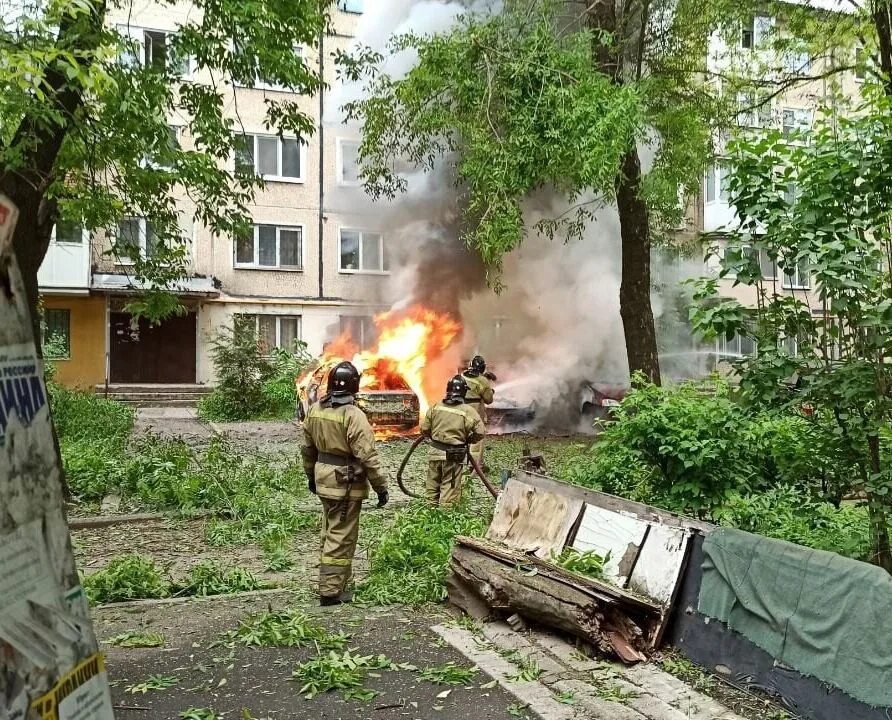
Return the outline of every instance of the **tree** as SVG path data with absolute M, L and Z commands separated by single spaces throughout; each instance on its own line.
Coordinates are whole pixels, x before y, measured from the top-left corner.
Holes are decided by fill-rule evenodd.
M 321 86 L 320 76 L 294 48 L 315 45 L 325 28 L 328 0 L 265 0 L 249 3 L 232 0 L 198 0 L 189 19 L 148 58 L 142 38 L 132 37 L 126 25 L 127 10 L 107 0 L 24 0 L 19 14 L 0 31 L 0 190 L 19 207 L 20 219 L 13 239 L 38 334 L 36 275 L 47 249 L 53 227 L 59 217 L 81 223 L 90 230 L 112 230 L 123 215 L 146 216 L 157 237 L 152 257 L 146 257 L 133 242 L 117 239 L 111 252 L 134 261 L 133 274 L 149 288 L 135 309 L 156 318 L 177 310 L 177 301 L 164 289 L 187 272 L 187 248 L 181 237 L 179 217 L 183 207 L 215 233 L 233 235 L 250 225 L 246 206 L 262 183 L 252 172 L 228 169 L 232 156 L 239 154 L 239 119 L 227 114 L 227 98 L 233 84 L 252 87 L 260 77 L 304 94 L 314 94 Z M 295 101 L 266 99 L 266 124 L 273 130 L 303 137 L 313 134 L 314 123 Z M 185 151 L 172 142 L 168 123 L 176 115 L 194 141 L 194 150 Z
M 415 50 L 419 62 L 405 77 L 394 78 L 382 70 L 381 56 L 366 49 L 341 61 L 347 78 L 368 77 L 366 98 L 346 105 L 348 118 L 364 125 L 364 137 L 359 154 L 365 186 L 372 197 L 392 197 L 406 187 L 398 169 L 402 160 L 429 170 L 442 155 L 454 160 L 455 180 L 465 207 L 465 239 L 491 269 L 490 279 L 497 287 L 500 258 L 522 242 L 525 232 L 521 207 L 525 198 L 544 187 L 566 197 L 572 207 L 563 215 L 539 223 L 536 230 L 568 240 L 578 238 L 601 204 L 616 203 L 621 224 L 622 274 L 620 301 L 629 369 L 660 381 L 656 334 L 651 306 L 651 248 L 654 243 L 672 241 L 685 209 L 678 197 L 696 197 L 718 133 L 736 123 L 739 90 L 757 88 L 761 104 L 780 88 L 813 78 L 787 69 L 780 60 L 791 40 L 772 42 L 772 67 L 746 77 L 715 76 L 705 66 L 710 36 L 740 36 L 741 23 L 755 11 L 755 2 L 640 0 L 618 3 L 547 0 L 512 0 L 497 14 L 467 14 L 451 32 L 431 37 L 410 34 L 393 39 L 390 51 Z M 810 54 L 818 55 L 836 40 L 837 31 L 803 26 L 810 34 Z M 649 145 L 655 156 L 652 167 L 644 173 L 639 150 Z M 773 78 L 770 90 L 760 83 L 765 76 Z
M 744 139 L 731 146 L 735 169 L 730 184 L 731 201 L 736 207 L 743 237 L 733 243 L 721 260 L 720 277 L 735 277 L 735 284 L 755 287 L 759 305 L 750 311 L 735 300 L 717 297 L 717 278 L 698 280 L 691 317 L 695 329 L 708 337 L 720 334 L 748 336 L 757 342 L 757 354 L 736 363 L 744 399 L 755 404 L 777 404 L 832 417 L 839 443 L 857 471 L 845 491 L 866 496 L 872 525 L 874 562 L 892 573 L 888 517 L 892 487 L 892 458 L 888 451 L 892 413 L 892 243 L 892 199 L 888 193 L 892 153 L 892 101 L 879 91 L 851 118 L 828 115 L 816 127 L 809 143 L 791 143 L 775 130 L 754 139 Z M 808 292 L 779 288 L 776 281 L 763 281 L 758 255 L 763 252 L 789 279 L 810 276 L 819 305 L 810 306 Z M 789 378 L 795 378 L 797 391 L 789 393 Z

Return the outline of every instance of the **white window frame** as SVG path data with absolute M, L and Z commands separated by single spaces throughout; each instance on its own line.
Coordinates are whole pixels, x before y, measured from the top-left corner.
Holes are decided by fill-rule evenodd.
M 337 8 L 342 11 L 351 14 L 363 14 L 365 10 L 364 4 L 364 0 L 358 0 L 360 7 L 359 9 L 349 9 L 348 4 L 350 0 L 338 0 L 337 4 Z
M 238 238 L 233 237 L 233 268 L 239 270 L 256 270 L 303 273 L 306 265 L 306 229 L 304 224 L 297 224 L 281 225 L 274 223 L 265 223 L 261 222 L 252 224 L 252 229 L 254 244 L 253 263 L 241 263 L 237 261 Z M 300 267 L 281 265 L 281 233 L 283 231 L 300 231 Z M 268 226 L 276 228 L 276 265 L 259 265 L 260 226 Z
M 374 316 L 370 315 L 339 315 L 340 334 L 348 331 L 344 326 L 344 320 L 359 320 L 360 337 L 350 336 L 362 352 L 371 349 L 378 336 L 377 329 L 374 324 Z
M 352 227 L 340 227 L 338 233 L 338 272 L 342 274 L 390 275 L 390 271 L 383 268 L 386 266 L 385 257 L 385 239 L 383 233 L 367 229 L 363 229 Z M 342 248 L 343 236 L 343 232 L 354 232 L 359 234 L 359 263 L 360 269 L 345 269 L 341 267 Z M 362 259 L 363 254 L 364 234 L 379 235 L 379 247 L 381 262 L 381 270 L 371 270 L 361 269 L 363 264 Z
M 115 244 L 117 245 L 120 241 L 119 233 L 120 229 L 119 225 L 120 221 L 127 219 L 135 219 L 139 221 L 139 231 L 138 245 L 141 257 L 146 258 L 147 228 L 147 218 L 133 215 L 124 215 L 115 225 L 114 230 Z M 115 258 L 118 265 L 127 266 L 135 264 L 135 262 L 130 256 L 119 256 Z
M 134 25 L 122 24 L 118 24 L 117 27 L 118 32 L 136 42 L 138 49 L 138 54 L 135 58 L 128 55 L 129 62 L 145 66 L 146 33 L 154 33 L 163 34 L 166 36 L 175 36 L 179 33 L 175 30 L 156 27 L 149 27 Z M 185 60 L 185 67 L 182 73 L 178 77 L 182 80 L 187 81 L 192 80 L 195 72 L 194 62 L 192 56 L 188 56 Z
M 264 81 L 259 77 L 255 77 L 254 88 L 255 89 L 273 92 L 292 93 L 292 94 L 296 92 L 293 88 Z M 295 45 L 293 48 L 293 52 L 300 58 L 305 58 L 305 48 L 301 45 Z
M 721 333 L 716 339 L 716 355 L 722 358 L 731 358 L 750 357 L 756 354 L 756 342 L 751 338 L 745 338 L 736 333 L 730 341 Z M 751 352 L 744 352 L 743 342 L 749 342 L 752 346 Z
M 704 178 L 704 201 L 706 205 L 712 205 L 718 202 L 719 194 L 719 176 L 716 164 L 711 164 L 707 169 Z M 709 196 L 710 177 L 712 181 L 712 200 Z
M 741 92 L 737 94 L 737 101 L 738 107 L 742 109 L 737 115 L 738 126 L 751 129 L 756 128 L 764 128 L 771 125 L 772 110 L 770 101 L 766 104 L 755 105 L 757 98 L 750 93 Z
M 788 50 L 785 54 L 784 58 L 787 71 L 795 74 L 806 73 L 811 70 L 812 62 L 811 54 L 806 50 L 800 50 L 796 51 Z
M 75 242 L 61 241 L 57 239 L 57 225 L 54 223 L 51 233 L 51 243 L 53 244 L 69 246 L 81 246 L 89 243 L 90 235 L 89 231 L 81 223 L 81 234 L 82 238 L 80 242 Z
M 242 316 L 249 316 L 254 318 L 255 328 L 255 334 L 258 341 L 262 339 L 260 329 L 260 317 L 271 317 L 276 319 L 276 343 L 275 348 L 283 349 L 282 342 L 282 320 L 297 320 L 297 333 L 295 339 L 298 341 L 302 341 L 303 326 L 302 315 L 298 313 L 294 314 L 283 314 L 268 312 L 245 312 L 247 313 L 237 313 Z
M 337 181 L 339 186 L 354 187 L 358 187 L 362 185 L 362 180 L 352 181 L 344 180 L 344 154 L 343 150 L 345 145 L 355 145 L 358 149 L 360 141 L 347 138 L 339 137 L 337 141 L 336 155 L 337 159 Z
M 788 290 L 811 290 L 811 275 L 810 271 L 806 271 L 804 282 L 802 276 L 802 268 L 799 266 L 801 261 L 796 263 L 793 274 L 788 274 L 787 270 L 783 270 L 782 288 Z
M 236 133 L 239 138 L 247 136 L 253 138 L 253 148 L 254 172 L 268 182 L 299 184 L 304 184 L 306 179 L 307 145 L 300 137 L 289 136 L 284 139 L 297 141 L 300 155 L 299 160 L 299 177 L 276 175 L 260 174 L 259 167 L 258 138 L 273 139 L 277 140 L 277 168 L 280 173 L 283 166 L 283 138 L 267 132 L 255 132 L 248 130 Z M 233 159 L 232 169 L 236 170 L 237 162 L 235 155 Z

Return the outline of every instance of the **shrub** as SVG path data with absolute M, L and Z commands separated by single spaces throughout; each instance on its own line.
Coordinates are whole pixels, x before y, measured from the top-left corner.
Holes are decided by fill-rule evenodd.
M 221 329 L 211 340 L 211 353 L 217 377 L 217 384 L 212 393 L 203 398 L 199 405 L 199 415 L 207 420 L 233 421 L 290 416 L 295 405 L 295 380 L 310 360 L 305 344 L 296 340 L 291 348 L 274 348 L 269 355 L 257 336 L 255 328 L 249 323 L 236 322 L 235 326 Z
M 81 439 L 71 440 L 60 439 L 60 445 L 67 484 L 73 495 L 84 501 L 99 501 L 111 491 L 122 486 L 126 470 L 122 443 L 118 440 L 98 438 L 94 440 Z
M 48 387 L 53 418 L 58 436 L 63 440 L 91 440 L 106 439 L 124 442 L 132 431 L 135 415 L 134 410 L 128 406 L 116 401 L 106 399 L 91 392 L 68 389 L 52 382 Z
M 113 559 L 106 568 L 84 578 L 83 585 L 88 598 L 93 603 L 106 603 L 142 599 L 154 599 L 167 597 L 170 593 L 171 584 L 151 558 L 135 554 L 128 554 Z
M 258 590 L 267 586 L 256 578 L 253 574 L 242 568 L 226 567 L 212 561 L 204 561 L 192 567 L 185 583 L 177 589 L 176 595 L 205 596 L 228 594 Z
M 454 539 L 458 535 L 478 536 L 484 534 L 487 523 L 480 515 L 469 514 L 460 508 L 445 510 L 417 503 L 404 510 L 391 527 L 383 532 L 372 555 L 369 576 L 358 588 L 358 597 L 379 604 L 403 603 L 416 604 L 441 601 L 445 596 L 445 577 Z

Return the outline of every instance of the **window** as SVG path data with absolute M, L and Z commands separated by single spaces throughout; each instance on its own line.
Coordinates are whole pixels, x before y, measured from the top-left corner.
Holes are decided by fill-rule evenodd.
M 44 343 L 51 341 L 58 345 L 57 350 L 61 353 L 60 357 L 66 359 L 70 358 L 70 309 L 46 309 L 44 312 Z
M 783 288 L 787 289 L 810 289 L 810 279 L 809 264 L 807 259 L 800 259 L 794 268 L 792 274 L 784 270 Z
M 769 256 L 768 251 L 764 248 L 760 248 L 758 251 L 758 256 L 759 264 L 763 280 L 772 280 L 776 279 L 777 266 L 774 260 Z
M 295 138 L 282 138 L 275 136 L 245 134 L 238 137 L 236 142 L 235 159 L 236 170 L 244 172 L 253 172 L 265 178 L 280 181 L 303 181 L 301 147 L 300 141 Z
M 784 195 L 785 202 L 790 206 L 794 205 L 796 201 L 798 194 L 798 189 L 796 183 L 791 182 L 787 184 Z
M 143 60 L 146 67 L 151 67 L 161 71 L 169 70 L 173 74 L 181 76 L 188 74 L 189 66 L 188 58 L 180 57 L 173 48 L 174 33 L 160 31 L 144 30 L 143 45 L 144 49 Z
M 151 223 L 144 218 L 132 216 L 122 218 L 118 223 L 116 242 L 121 263 L 130 263 L 137 252 L 144 257 L 153 257 L 156 253 L 159 242 L 159 239 Z
M 374 342 L 377 338 L 377 330 L 372 317 L 368 316 L 340 316 L 340 330 L 341 334 L 347 333 L 361 351 L 368 350 L 373 347 Z
M 234 245 L 234 268 L 250 268 L 303 270 L 303 228 L 299 226 L 289 227 L 270 225 L 254 225 L 251 234 L 237 238 Z
M 811 126 L 811 111 L 807 109 L 785 108 L 782 115 L 782 127 L 784 138 L 790 138 L 795 135 L 807 132 Z
M 346 12 L 360 14 L 364 12 L 364 0 L 338 0 L 337 3 L 338 8 Z
M 720 335 L 716 341 L 716 352 L 719 356 L 737 358 L 747 356 L 751 356 L 755 354 L 756 346 L 752 338 L 736 334 L 729 340 L 725 335 Z
M 746 19 L 742 23 L 740 41 L 741 47 L 745 49 L 752 49 L 757 47 L 763 43 L 773 24 L 772 20 L 769 16 L 757 14 Z
M 388 266 L 384 251 L 383 238 L 381 234 L 355 230 L 340 230 L 340 272 L 387 272 Z
M 755 93 L 739 93 L 737 97 L 738 107 L 742 110 L 738 115 L 738 126 L 748 128 L 757 128 L 766 127 L 771 124 L 771 105 L 770 100 L 759 98 Z
M 727 203 L 729 199 L 731 173 L 731 169 L 726 165 L 723 164 L 718 167 L 719 179 L 719 200 L 724 203 Z
M 870 69 L 877 63 L 877 56 L 871 53 L 863 46 L 856 47 L 855 58 L 855 78 L 859 81 L 863 81 L 867 79 Z
M 160 169 L 169 169 L 173 167 L 172 159 L 175 153 L 181 149 L 180 142 L 180 128 L 173 125 L 168 125 L 168 131 L 165 145 L 150 153 L 144 160 L 143 165 Z
M 711 166 L 707 169 L 706 178 L 706 203 L 712 203 L 716 201 L 716 182 L 717 184 L 716 170 L 715 166 Z
M 359 143 L 343 139 L 339 139 L 338 144 L 338 156 L 339 160 L 338 167 L 339 176 L 338 179 L 340 184 L 347 185 L 358 185 L 361 181 L 359 169 Z
M 85 232 L 82 225 L 73 221 L 59 220 L 54 229 L 54 235 L 53 239 L 56 243 L 69 244 L 83 244 Z
M 301 340 L 301 316 L 295 315 L 281 315 L 261 314 L 255 315 L 241 314 L 235 317 L 235 328 L 240 329 L 254 329 L 259 342 L 266 352 L 276 348 L 288 349 L 297 341 Z
M 811 68 L 811 54 L 806 50 L 789 49 L 785 54 L 787 70 L 791 73 L 798 74 L 803 74 L 809 72 Z
M 255 88 L 283 92 L 289 92 L 293 90 L 292 87 L 278 82 L 271 78 L 266 78 L 259 74 L 255 79 Z M 296 46 L 293 51 L 295 56 L 298 58 L 303 58 L 303 48 L 300 46 Z

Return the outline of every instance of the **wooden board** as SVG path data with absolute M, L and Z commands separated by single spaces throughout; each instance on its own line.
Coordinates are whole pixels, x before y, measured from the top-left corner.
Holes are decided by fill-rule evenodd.
M 580 526 L 571 547 L 581 552 L 592 551 L 602 556 L 610 555 L 604 569 L 605 576 L 608 581 L 620 587 L 625 587 L 636 563 L 648 531 L 648 523 L 631 516 L 619 513 L 592 505 L 586 505 Z
M 685 561 L 690 535 L 688 530 L 653 523 L 627 585 L 630 590 L 647 596 L 667 607 L 672 603 Z
M 492 522 L 486 536 L 490 540 L 501 543 L 510 548 L 526 553 L 531 553 L 541 558 L 548 558 L 552 553 L 559 554 L 566 545 L 571 530 L 577 522 L 583 506 L 582 500 L 530 486 L 512 479 L 499 497 Z

